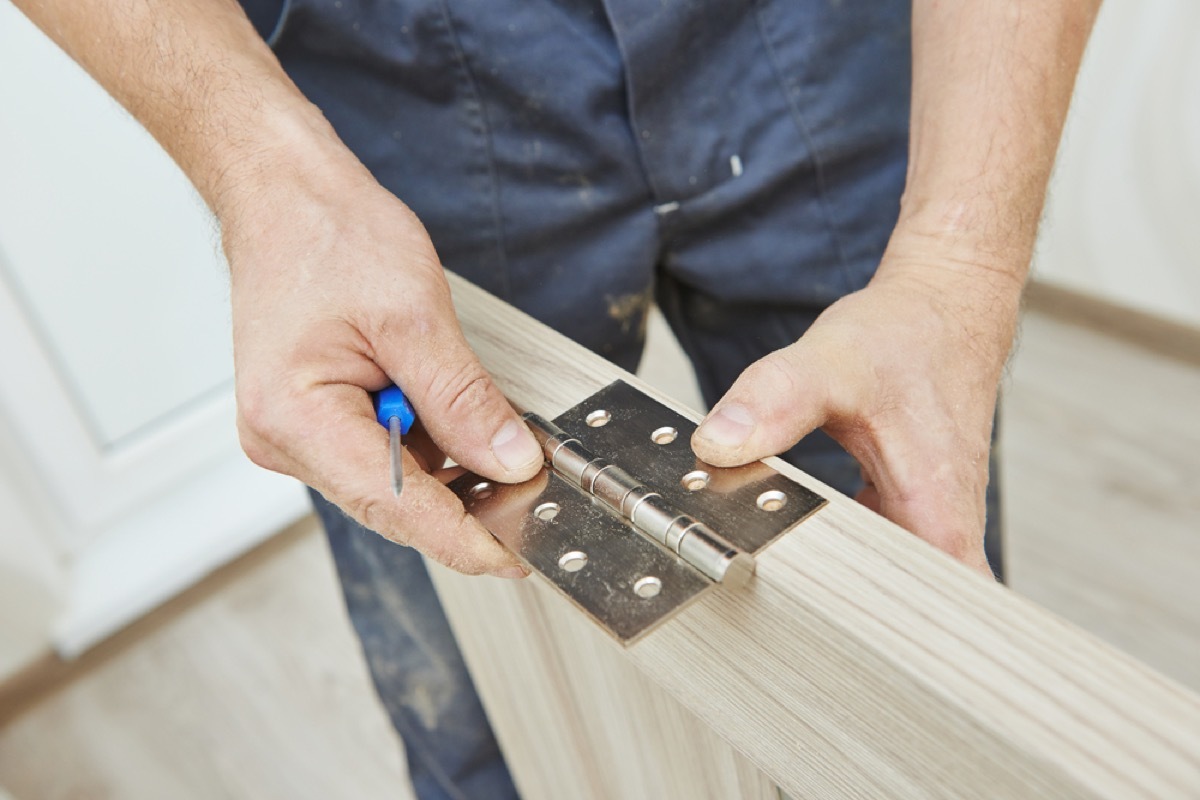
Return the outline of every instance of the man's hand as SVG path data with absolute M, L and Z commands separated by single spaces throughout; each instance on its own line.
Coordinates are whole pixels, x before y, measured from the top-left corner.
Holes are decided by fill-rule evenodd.
M 365 526 L 463 572 L 522 578 L 525 569 L 463 507 L 428 469 L 441 467 L 446 452 L 458 463 L 495 480 L 513 482 L 531 478 L 543 463 L 540 448 L 470 350 L 457 324 L 441 265 L 424 229 L 410 210 L 363 173 L 348 169 L 332 183 L 298 188 L 255 209 L 251 220 L 225 224 L 225 239 L 232 272 L 232 301 L 240 435 L 247 454 L 259 465 L 300 478 Z M 417 412 L 423 431 L 415 431 L 405 458 L 404 493 L 397 499 L 391 492 L 386 430 L 376 422 L 369 395 L 391 382 L 401 385 Z
M 420 467 L 440 468 L 446 453 L 465 466 L 497 481 L 519 481 L 533 476 L 541 464 L 540 449 L 469 350 L 456 321 L 439 261 L 421 224 L 403 204 L 379 186 L 287 76 L 235 0 L 177 0 L 163 4 L 135 0 L 16 0 L 19 7 L 83 66 L 153 134 L 186 173 L 220 221 L 225 249 L 231 264 L 239 426 L 245 450 L 258 464 L 302 479 L 370 528 L 463 572 L 519 577 L 526 573 L 441 483 Z M 376 422 L 368 394 L 391 382 L 401 385 L 424 425 L 405 441 L 420 458 L 406 457 L 403 496 L 391 495 L 386 430 Z
M 859 461 L 868 485 L 858 499 L 971 566 L 987 573 L 982 544 L 990 435 L 999 379 L 1012 342 L 1019 300 L 1078 63 L 1100 0 L 981 0 L 965 3 L 913 0 L 913 99 L 908 175 L 899 221 L 877 274 L 867 288 L 832 305 L 799 342 L 752 365 L 717 406 L 692 440 L 698 456 L 717 465 L 732 465 L 784 451 L 816 427 L 823 427 Z
M 800 341 L 753 364 L 720 401 L 692 439 L 698 456 L 718 466 L 733 466 L 787 450 L 815 428 L 822 427 L 860 462 L 867 485 L 857 499 L 972 567 L 990 575 L 983 549 L 988 458 L 998 384 L 1011 344 L 1020 297 L 1020 282 L 984 266 L 950 261 L 932 252 L 889 253 L 870 286 L 837 302 L 823 313 Z

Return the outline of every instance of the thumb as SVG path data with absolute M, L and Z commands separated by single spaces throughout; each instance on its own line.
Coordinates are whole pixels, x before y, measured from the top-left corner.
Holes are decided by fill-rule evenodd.
M 461 465 L 481 475 L 503 482 L 520 482 L 533 477 L 541 467 L 543 460 L 541 447 L 496 386 L 463 337 L 447 296 L 444 308 L 426 312 L 416 325 L 411 322 L 404 326 L 405 335 L 375 348 L 380 366 L 404 391 L 429 436 L 444 453 Z
M 692 446 L 698 457 L 716 466 L 736 466 L 784 452 L 809 433 L 824 424 L 830 416 L 828 372 L 815 348 L 809 347 L 802 341 L 764 357 L 747 368 L 705 419 L 692 437 Z

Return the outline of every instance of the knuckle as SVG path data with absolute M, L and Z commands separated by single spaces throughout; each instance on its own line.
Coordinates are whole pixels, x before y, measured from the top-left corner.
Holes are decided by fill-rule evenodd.
M 444 371 L 438 376 L 439 380 L 434 389 L 434 394 L 439 402 L 439 407 L 446 409 L 451 415 L 468 419 L 486 407 L 491 398 L 491 381 L 478 362 L 472 359 L 452 371 Z
M 280 471 L 280 462 L 278 458 L 276 449 L 269 444 L 259 433 L 244 415 L 239 411 L 237 419 L 237 430 L 240 447 L 248 459 L 257 466 L 274 471 Z
M 262 431 L 269 416 L 264 406 L 264 394 L 256 390 L 246 388 L 239 386 L 236 393 L 236 400 L 239 428 L 256 434 Z
M 267 446 L 276 446 L 286 438 L 286 427 L 282 422 L 290 415 L 281 412 L 279 401 L 270 397 L 269 393 L 255 388 L 247 389 L 239 388 L 236 397 L 239 433 L 243 433 Z

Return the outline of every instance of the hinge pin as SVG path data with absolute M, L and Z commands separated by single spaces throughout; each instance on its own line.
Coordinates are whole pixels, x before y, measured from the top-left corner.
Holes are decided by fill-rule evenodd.
M 658 493 L 618 466 L 596 456 L 559 427 L 535 414 L 526 414 L 525 419 L 543 448 L 547 461 L 555 471 L 629 522 L 639 531 L 678 555 L 710 579 L 734 586 L 744 584 L 754 572 L 754 561 L 751 555 L 737 549 L 700 521 L 679 512 Z

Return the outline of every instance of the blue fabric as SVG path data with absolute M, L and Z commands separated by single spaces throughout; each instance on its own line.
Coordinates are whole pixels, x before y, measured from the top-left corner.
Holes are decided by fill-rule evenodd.
M 380 698 L 404 744 L 415 795 L 422 800 L 457 800 L 464 798 L 505 800 L 518 797 L 423 561 L 415 550 L 397 545 L 364 529 L 313 491 L 314 505 L 324 524 L 341 581 L 344 597 Z
M 713 403 L 748 364 L 798 338 L 827 304 L 867 284 L 897 217 L 905 173 L 910 79 L 910 9 L 907 0 L 854 3 L 802 0 L 290 0 L 274 15 L 279 0 L 245 0 L 287 71 L 383 185 L 409 204 L 424 222 L 446 266 L 628 369 L 639 362 L 648 305 L 656 297 L 696 367 L 708 403 Z M 346 602 L 382 699 L 405 743 L 418 796 L 429 798 L 502 798 L 516 795 L 419 557 L 357 526 L 317 496 L 344 587 Z M 848 494 L 861 485 L 857 465 L 819 431 L 788 454 L 788 459 Z M 999 516 L 992 515 L 989 542 L 998 543 Z

